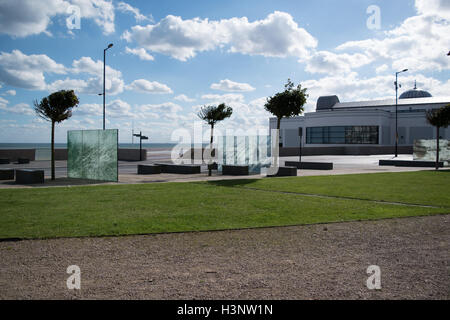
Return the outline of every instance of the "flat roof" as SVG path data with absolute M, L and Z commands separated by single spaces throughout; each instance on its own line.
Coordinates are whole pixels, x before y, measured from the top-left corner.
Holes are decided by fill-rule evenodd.
M 383 100 L 372 100 L 366 101 L 348 102 L 344 102 L 336 103 L 331 109 L 342 108 L 354 108 L 377 107 L 388 107 L 395 106 L 395 99 L 387 99 Z M 428 97 L 424 98 L 400 99 L 398 99 L 398 106 L 411 105 L 434 104 L 446 104 L 450 103 L 450 97 Z

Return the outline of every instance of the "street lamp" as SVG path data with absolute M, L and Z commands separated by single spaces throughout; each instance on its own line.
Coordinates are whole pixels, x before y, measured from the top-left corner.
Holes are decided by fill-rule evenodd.
M 395 129 L 396 133 L 395 140 L 395 157 L 398 157 L 398 87 L 399 89 L 398 80 L 398 74 L 408 71 L 408 69 L 404 69 L 404 70 L 397 72 L 396 73 L 396 80 L 394 84 L 395 84 L 396 95 L 396 99 L 395 118 Z
M 150 139 L 146 136 L 143 136 L 141 131 L 139 134 L 133 134 L 133 136 L 139 137 L 140 143 L 140 154 L 139 156 L 141 162 L 142 160 L 142 140 L 146 140 Z
M 103 130 L 105 130 L 105 79 L 106 61 L 106 51 L 112 47 L 113 45 L 114 44 L 110 43 L 107 48 L 104 49 L 104 60 L 103 77 L 103 114 Z

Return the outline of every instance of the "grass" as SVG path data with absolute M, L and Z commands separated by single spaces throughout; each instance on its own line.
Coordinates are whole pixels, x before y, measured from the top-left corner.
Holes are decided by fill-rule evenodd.
M 299 193 L 331 196 L 370 200 L 448 207 L 450 208 L 450 170 L 441 170 L 437 171 L 432 170 L 428 171 L 419 171 L 413 172 L 339 175 L 329 176 L 293 177 L 276 179 L 232 180 L 216 182 L 210 182 L 217 185 L 253 188 L 264 190 L 279 191 Z
M 224 181 L 212 183 L 176 183 L 45 188 L 27 189 L 0 189 L 0 238 L 41 238 L 120 235 L 190 231 L 214 230 L 292 225 L 401 217 L 449 213 L 449 209 L 398 205 L 361 200 L 322 198 L 266 191 L 275 190 L 353 196 L 370 199 L 444 205 L 449 205 L 448 193 L 450 176 L 446 173 L 420 172 L 416 175 L 399 173 L 361 175 L 313 177 L 307 178 L 250 180 L 245 185 L 241 182 Z M 391 195 L 394 180 L 399 188 L 396 196 Z M 248 186 L 264 190 L 245 189 L 241 186 Z M 408 193 L 408 198 L 401 197 L 400 191 Z M 409 184 L 417 178 L 419 183 Z M 415 187 L 421 185 L 422 193 Z

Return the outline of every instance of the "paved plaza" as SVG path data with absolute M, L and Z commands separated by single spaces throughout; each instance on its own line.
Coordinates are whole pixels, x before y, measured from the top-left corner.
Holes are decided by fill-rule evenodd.
M 330 155 L 328 156 L 303 156 L 301 161 L 310 162 L 332 162 L 334 166 L 333 170 L 298 170 L 296 175 L 301 176 L 334 175 L 347 174 L 390 172 L 399 172 L 425 170 L 433 170 L 430 168 L 406 167 L 382 166 L 378 165 L 379 160 L 384 160 L 395 159 L 395 155 L 366 155 L 362 156 L 344 155 Z M 213 171 L 213 175 L 209 177 L 207 171 L 207 166 L 202 164 L 202 169 L 200 174 L 173 174 L 137 175 L 137 166 L 141 164 L 164 163 L 171 163 L 170 154 L 170 150 L 159 150 L 155 151 L 148 151 L 147 156 L 147 160 L 133 162 L 119 161 L 119 183 L 181 182 L 214 180 L 235 179 L 256 179 L 263 178 L 263 175 L 236 176 L 226 176 L 218 174 Z M 98 181 L 92 181 L 81 179 L 71 179 L 67 178 L 67 161 L 56 161 L 55 167 L 56 178 L 55 182 L 50 180 L 50 161 L 44 160 L 40 161 L 33 161 L 28 164 L 15 164 L 15 163 L 0 165 L 0 168 L 8 168 L 21 169 L 23 168 L 44 170 L 46 181 L 44 185 L 32 185 L 27 187 L 39 187 L 75 185 L 106 184 Z M 25 187 L 22 185 L 17 185 L 12 181 L 0 181 L 0 188 L 8 188 Z M 281 157 L 281 166 L 287 161 L 299 161 L 299 156 L 294 157 Z M 400 160 L 412 160 L 412 155 L 399 155 L 396 159 Z

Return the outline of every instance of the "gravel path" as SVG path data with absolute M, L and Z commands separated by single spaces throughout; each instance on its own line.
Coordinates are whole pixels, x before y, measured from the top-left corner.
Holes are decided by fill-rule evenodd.
M 450 215 L 439 216 L 291 227 L 214 232 L 169 234 L 107 238 L 85 238 L 40 240 L 0 243 L 0 299 L 210 299 L 450 299 Z M 81 269 L 81 290 L 67 290 L 66 285 L 66 268 L 70 265 L 78 265 Z M 366 286 L 367 275 L 366 270 L 369 265 L 378 265 L 381 269 L 381 290 L 369 290 Z

